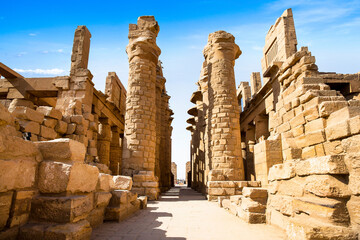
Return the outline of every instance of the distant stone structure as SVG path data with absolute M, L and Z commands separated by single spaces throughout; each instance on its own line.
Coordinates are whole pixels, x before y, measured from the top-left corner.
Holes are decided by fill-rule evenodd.
M 174 162 L 172 162 L 171 165 L 171 171 L 173 175 L 174 182 L 176 185 L 177 178 L 178 180 L 177 175 L 177 164 Z
M 189 187 L 190 186 L 189 184 L 189 180 L 191 177 L 191 162 L 189 161 L 187 162 L 186 163 L 185 169 L 186 179 L 186 183 Z
M 89 239 L 93 228 L 102 224 L 103 220 L 120 221 L 142 208 L 146 208 L 147 198 L 156 199 L 161 191 L 167 191 L 171 186 L 171 154 L 172 112 L 169 106 L 169 97 L 166 91 L 161 63 L 158 59 L 160 51 L 155 41 L 159 28 L 153 16 L 139 17 L 137 25 L 130 24 L 129 35 L 130 42 L 127 48 L 130 69 L 128 92 L 124 87 L 115 72 L 110 72 L 106 78 L 105 94 L 94 88 L 93 77 L 88 67 L 91 34 L 85 26 L 79 26 L 75 32 L 71 62 L 70 75 L 50 78 L 25 78 L 0 62 L 0 212 L 0 239 L 81 239 Z
M 191 95 L 191 101 L 196 105 L 187 112 L 193 116 L 186 121 L 191 125 L 186 128 L 191 131 L 191 187 L 206 194 L 209 200 L 218 201 L 221 206 L 250 223 L 267 223 L 279 226 L 287 232 L 289 239 L 357 239 L 360 232 L 360 191 L 360 171 L 358 166 L 360 149 L 360 81 L 359 74 L 340 74 L 319 72 L 313 56 L 307 47 L 302 47 L 298 51 L 294 20 L 291 9 L 287 9 L 267 33 L 261 62 L 263 79 L 263 86 L 261 82 L 260 73 L 251 73 L 250 82 L 241 82 L 237 90 L 237 103 L 233 103 L 232 86 L 224 86 L 230 81 L 234 85 L 232 64 L 236 58 L 231 36 L 223 32 L 216 32 L 209 35 L 209 42 L 204 52 L 206 58 L 198 83 L 199 88 Z M 213 55 L 220 60 L 208 63 L 212 44 L 216 46 Z M 219 169 L 223 169 L 222 174 L 213 175 Z M 243 154 L 234 154 L 237 149 Z

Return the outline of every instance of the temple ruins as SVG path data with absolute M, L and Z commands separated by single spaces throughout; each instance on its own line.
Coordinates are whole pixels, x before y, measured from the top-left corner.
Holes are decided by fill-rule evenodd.
M 188 110 L 187 129 L 191 135 L 189 160 L 184 167 L 186 184 L 196 191 L 196 207 L 205 202 L 221 212 L 218 206 L 239 218 L 227 215 L 250 224 L 266 224 L 276 226 L 278 231 L 286 232 L 288 239 L 360 240 L 360 73 L 346 74 L 319 71 L 314 57 L 307 46 L 298 48 L 294 17 L 291 9 L 286 9 L 266 33 L 260 72 L 251 72 L 249 81 L 243 81 L 236 87 L 234 64 L 242 53 L 232 34 L 222 30 L 210 33 L 203 51 L 204 61 L 190 101 L 194 105 Z M 160 28 L 154 16 L 140 16 L 136 24 L 129 24 L 129 43 L 126 48 L 129 64 L 128 85 L 126 89 L 115 72 L 108 72 L 104 93 L 94 87 L 92 72 L 88 68 L 91 34 L 86 26 L 78 26 L 75 31 L 69 75 L 43 78 L 27 78 L 0 62 L 0 239 L 90 239 L 93 229 L 100 228 L 104 221 L 121 222 L 150 203 L 159 204 L 162 192 L 167 207 L 182 200 L 173 197 L 180 193 L 181 187 L 173 188 L 177 180 L 177 164 L 171 161 L 173 112 L 170 107 L 165 78 L 160 57 L 161 51 L 156 41 Z M 174 217 L 170 213 L 154 211 L 159 207 L 150 207 L 157 217 Z M 182 201 L 191 202 L 190 189 L 183 186 L 187 195 Z M 150 224 L 154 229 L 159 227 L 152 218 Z
M 231 34 L 221 31 L 211 33 L 203 52 L 205 58 L 196 90 L 190 100 L 194 105 L 188 112 L 191 116 L 186 122 L 190 124 L 187 128 L 191 133 L 191 187 L 207 195 L 208 201 L 217 201 L 220 206 L 249 223 L 265 223 L 275 225 L 285 230 L 289 239 L 357 239 L 360 232 L 360 170 L 359 166 L 360 138 L 360 74 L 339 74 L 331 72 L 319 72 L 314 57 L 307 47 L 297 48 L 297 41 L 292 10 L 288 8 L 269 30 L 266 36 L 261 63 L 262 74 L 256 71 L 250 75 L 250 81 L 241 82 L 236 91 L 234 75 L 234 63 L 241 53 Z
M 85 26 L 78 26 L 75 32 L 71 61 L 70 75 L 47 78 L 26 78 L 0 62 L 0 239 L 89 239 L 93 228 L 101 225 L 103 221 L 121 221 L 140 209 L 146 208 L 147 200 L 157 199 L 160 193 L 171 189 L 171 133 L 172 111 L 169 107 L 169 96 L 167 95 L 161 63 L 159 59 L 160 51 L 155 40 L 160 27 L 153 16 L 143 16 L 138 19 L 138 23 L 129 25 L 129 44 L 126 50 L 129 57 L 129 78 L 127 91 L 114 71 L 108 73 L 104 93 L 94 88 L 93 77 L 88 67 L 91 34 Z

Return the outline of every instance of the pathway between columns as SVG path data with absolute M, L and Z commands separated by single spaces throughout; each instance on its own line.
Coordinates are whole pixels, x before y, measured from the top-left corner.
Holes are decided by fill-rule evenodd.
M 114 239 L 139 240 L 167 239 L 176 240 L 183 240 L 187 239 L 196 240 L 230 240 L 235 239 L 268 240 L 285 239 L 285 235 L 283 231 L 275 227 L 263 224 L 247 224 L 237 217 L 232 215 L 223 209 L 218 207 L 217 203 L 209 202 L 200 194 L 189 188 L 183 187 L 175 187 L 162 195 L 159 201 L 148 202 L 147 209 L 139 211 L 130 218 L 120 223 L 106 222 L 98 228 L 93 230 L 92 239 L 110 240 Z

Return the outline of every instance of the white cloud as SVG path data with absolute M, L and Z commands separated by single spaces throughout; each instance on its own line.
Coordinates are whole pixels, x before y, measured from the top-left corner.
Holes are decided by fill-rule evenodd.
M 51 51 L 47 50 L 42 51 L 40 52 L 44 54 L 53 53 L 64 53 L 64 50 L 62 49 L 58 49 L 56 50 L 49 50 Z
M 21 52 L 16 55 L 17 57 L 21 57 L 27 54 L 27 52 Z
M 252 49 L 256 51 L 262 51 L 263 49 L 263 47 L 257 46 L 252 46 Z
M 56 68 L 50 69 L 29 69 L 25 70 L 23 69 L 18 69 L 14 68 L 14 70 L 20 73 L 28 73 L 44 75 L 57 75 L 65 72 L 65 70 Z
M 34 33 L 29 33 L 29 36 L 36 36 L 38 34 Z

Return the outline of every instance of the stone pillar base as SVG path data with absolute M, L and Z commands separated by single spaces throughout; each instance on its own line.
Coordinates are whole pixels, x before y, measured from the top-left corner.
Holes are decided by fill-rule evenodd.
M 157 200 L 160 194 L 159 182 L 158 177 L 154 176 L 154 173 L 151 171 L 139 171 L 139 173 L 135 174 L 133 174 L 133 182 L 134 180 L 132 191 L 133 191 L 139 194 L 137 195 L 147 196 L 149 200 Z
M 245 187 L 260 187 L 262 182 L 258 181 L 208 181 L 207 186 L 207 197 L 208 201 L 218 201 L 218 197 L 229 198 L 230 196 L 237 195 L 242 195 L 242 189 Z

